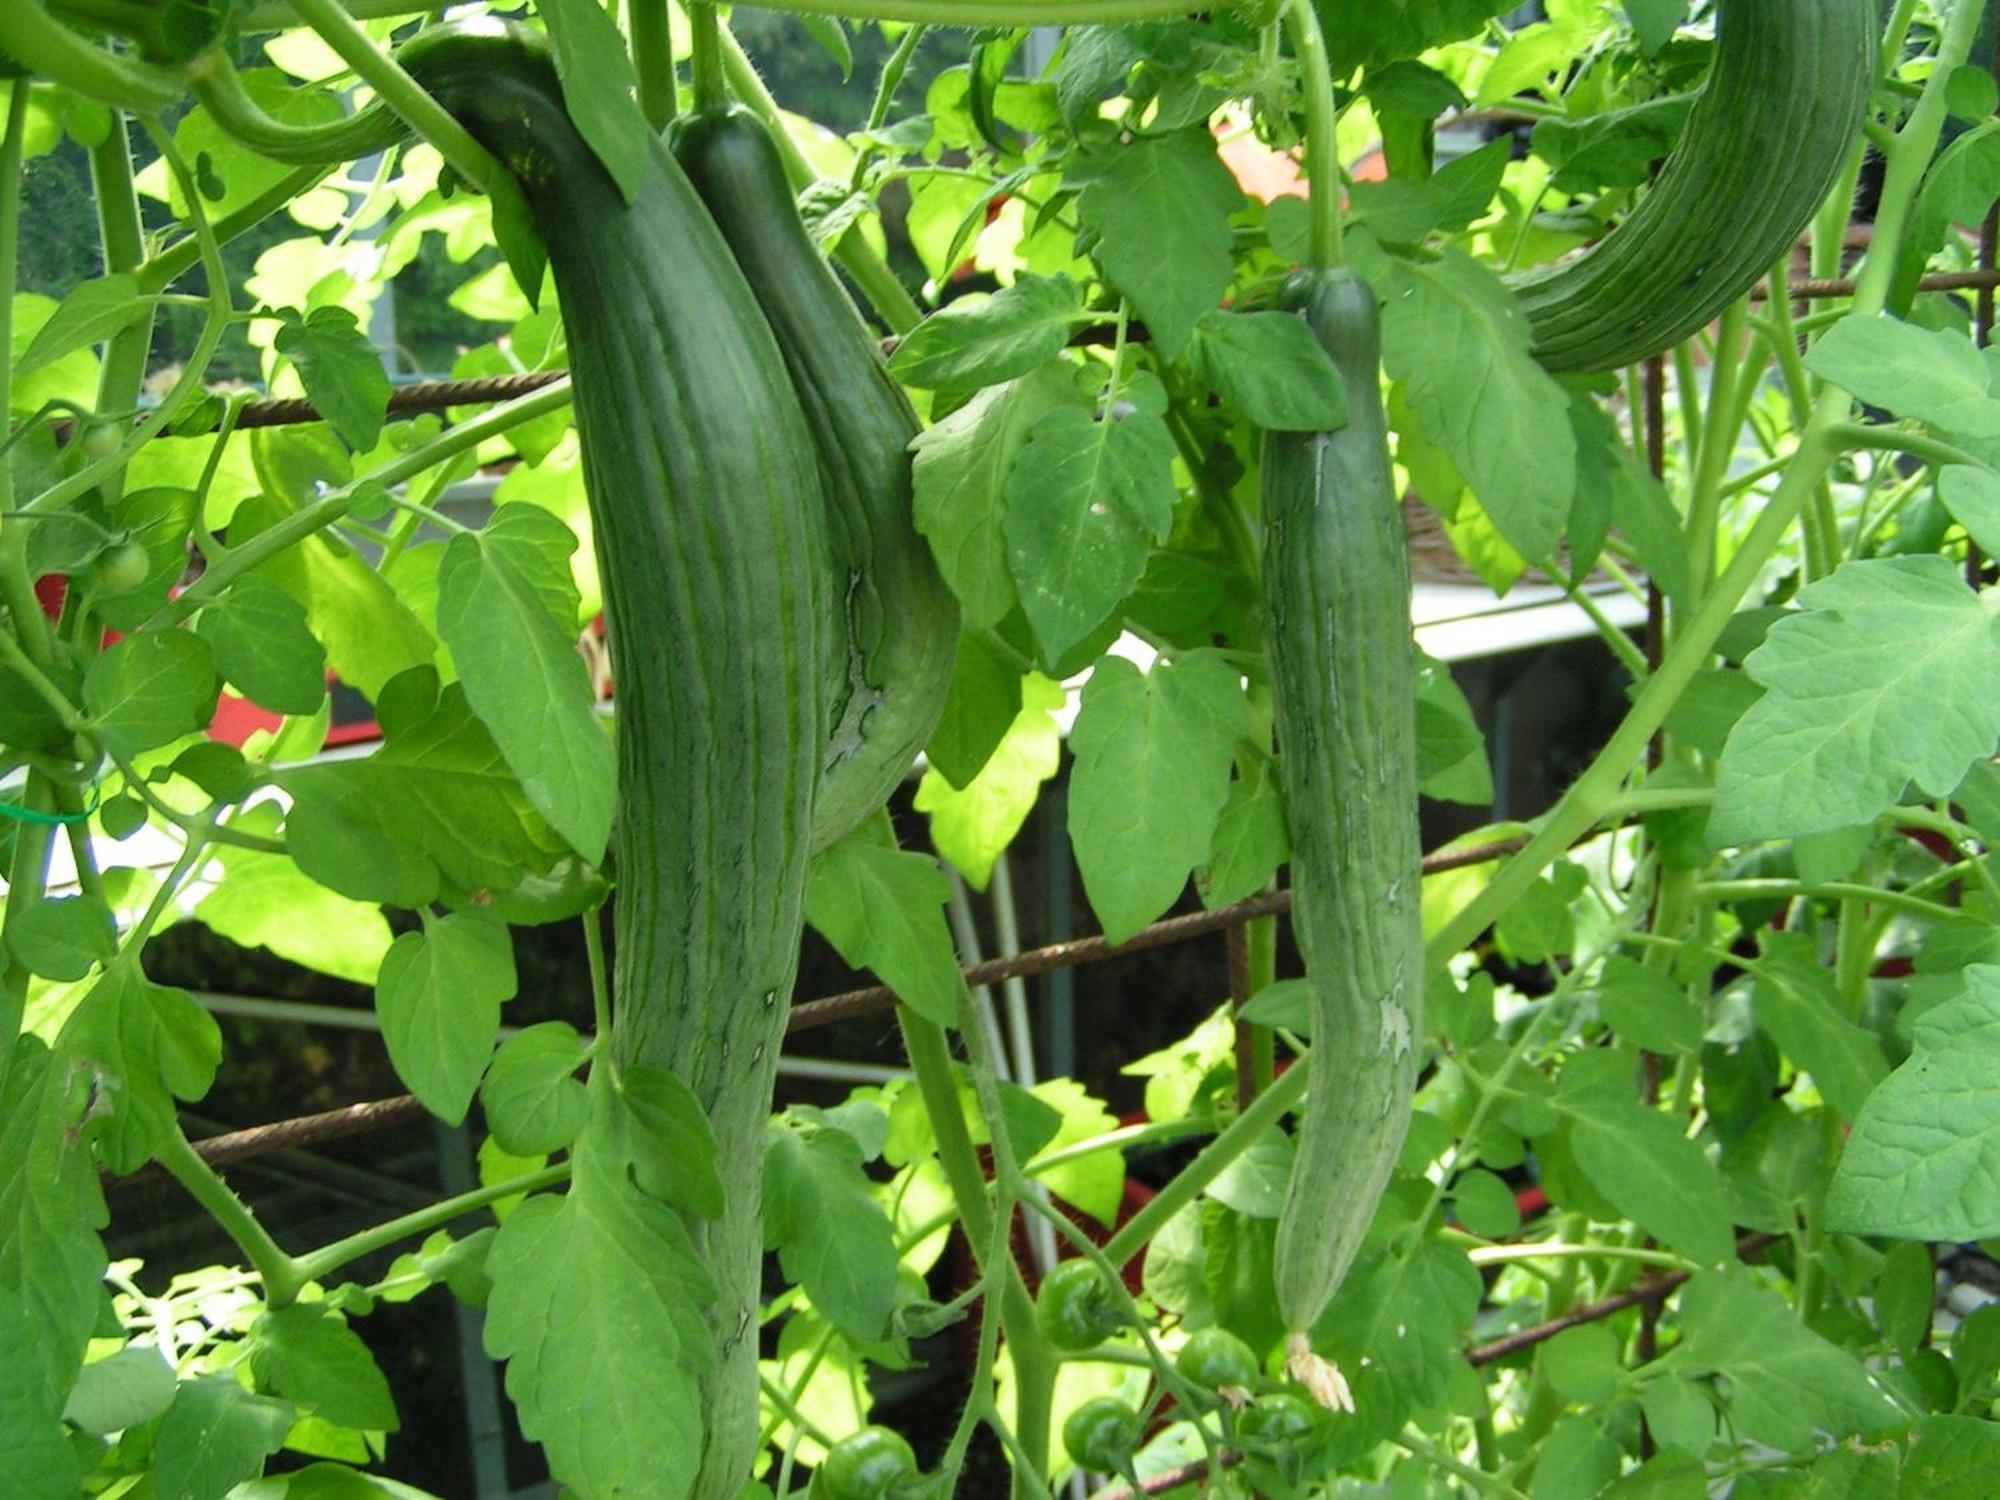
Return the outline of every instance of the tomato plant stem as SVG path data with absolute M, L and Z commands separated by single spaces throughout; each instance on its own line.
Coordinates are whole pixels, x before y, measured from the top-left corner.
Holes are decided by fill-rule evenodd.
M 523 1195 L 563 1183 L 570 1176 L 570 1163 L 563 1161 L 520 1176 L 484 1185 L 344 1237 L 294 1259 L 291 1263 L 300 1284 L 324 1279 L 351 1262 L 440 1228 L 455 1220 L 508 1197 Z
M 202 1206 L 244 1254 L 263 1282 L 267 1304 L 275 1309 L 290 1305 L 311 1275 L 279 1247 L 245 1203 L 195 1150 L 176 1126 L 155 1147 L 155 1160 Z
M 115 112 L 103 140 L 90 151 L 90 167 L 106 273 L 135 273 L 145 258 L 144 234 L 135 188 L 127 120 Z M 149 305 L 144 313 L 108 341 L 100 371 L 96 403 L 99 416 L 136 409 L 142 391 L 154 326 L 154 308 Z M 122 470 L 113 470 L 101 479 L 98 492 L 107 505 L 115 505 L 122 492 Z
M 1318 270 L 1339 267 L 1344 261 L 1341 197 L 1342 189 L 1337 146 L 1337 115 L 1329 60 L 1318 16 L 1310 0 L 1286 0 L 1283 18 L 1301 69 L 1307 127 L 1305 146 L 1306 169 L 1310 187 L 1311 232 L 1310 262 Z

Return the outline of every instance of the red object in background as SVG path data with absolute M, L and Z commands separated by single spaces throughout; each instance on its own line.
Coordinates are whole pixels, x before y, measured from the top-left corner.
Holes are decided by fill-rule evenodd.
M 45 616 L 52 621 L 59 619 L 68 588 L 68 577 L 61 574 L 49 574 L 37 579 L 33 586 L 36 597 Z

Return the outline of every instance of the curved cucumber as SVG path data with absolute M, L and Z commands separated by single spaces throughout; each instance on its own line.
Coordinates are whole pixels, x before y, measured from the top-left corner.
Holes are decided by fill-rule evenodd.
M 1529 323 L 1533 352 L 1544 366 L 1556 372 L 1608 370 L 1650 357 L 1691 336 L 1764 277 L 1796 241 L 1823 203 L 1856 140 L 1874 80 L 1880 9 L 1874 0 L 1721 0 L 1714 63 L 1677 146 L 1638 206 L 1604 239 L 1574 258 L 1510 278 Z
M 1420 1042 L 1423 984 L 1414 669 L 1407 548 L 1387 444 L 1380 390 L 1378 306 L 1369 288 L 1340 272 L 1298 277 L 1292 296 L 1342 375 L 1350 417 L 1337 433 L 1266 435 L 1261 469 L 1265 578 L 1280 768 L 1292 843 L 1293 927 L 1312 989 L 1312 1070 L 1297 1153 L 1277 1233 L 1274 1280 L 1288 1331 L 1307 1332 L 1337 1289 L 1366 1234 L 1406 1134 Z
M 827 539 L 815 448 L 779 351 L 734 258 L 680 167 L 661 143 L 629 206 L 571 124 L 546 47 L 528 33 L 489 23 L 426 33 L 402 53 L 405 64 L 519 179 L 549 254 L 567 330 L 576 412 L 606 604 L 617 697 L 618 792 L 613 1050 L 619 1064 L 667 1067 L 688 1084 L 711 1117 L 728 1204 L 721 1219 L 688 1225 L 720 1294 L 708 1312 L 718 1357 L 705 1383 L 709 1431 L 696 1496 L 732 1496 L 750 1467 L 758 1418 L 755 1363 L 762 1252 L 759 1187 L 772 1086 L 798 959 L 814 790 L 826 731 Z
M 919 431 L 918 419 L 881 360 L 879 348 L 800 220 L 776 147 L 763 123 L 743 110 L 677 121 L 671 144 L 735 255 L 781 347 L 816 440 L 831 521 L 835 592 L 844 605 L 846 651 L 836 670 L 833 725 L 815 803 L 814 848 L 835 842 L 883 805 L 934 728 L 951 678 L 958 635 L 958 608 L 912 518 L 912 461 L 908 446 Z

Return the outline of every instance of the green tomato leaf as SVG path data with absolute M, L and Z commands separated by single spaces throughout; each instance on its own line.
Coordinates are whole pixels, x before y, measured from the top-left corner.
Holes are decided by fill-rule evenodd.
M 1233 780 L 1217 822 L 1206 866 L 1197 872 L 1197 886 L 1204 906 L 1212 910 L 1235 904 L 1265 889 L 1289 855 L 1289 836 L 1282 793 L 1274 778 L 1261 769 L 1252 778 Z
M 1975 543 L 1992 556 L 1991 548 L 2000 547 L 2000 477 L 1988 470 L 1967 465 L 1948 465 L 1939 471 L 1937 485 L 1939 498 Z
M 1355 217 L 1383 241 L 1416 246 L 1433 234 L 1458 234 L 1484 215 L 1501 185 L 1502 174 L 1510 158 L 1511 142 L 1496 140 L 1441 167 L 1428 178 L 1417 180 L 1394 176 L 1382 182 L 1356 183 L 1352 189 Z
M 320 1304 L 298 1304 L 264 1312 L 256 1321 L 249 1347 L 250 1364 L 258 1384 L 337 1426 L 373 1431 L 395 1431 L 399 1424 L 388 1384 L 366 1345 L 341 1316 Z
M 914 797 L 914 808 L 929 816 L 932 844 L 974 889 L 985 891 L 999 856 L 1012 844 L 1039 798 L 1042 786 L 1056 775 L 1060 764 L 1061 731 L 1051 714 L 1064 706 L 1067 697 L 1060 685 L 1032 672 L 1025 678 L 1012 678 L 1020 697 L 1019 710 L 999 742 L 968 784 L 956 789 L 936 765 L 926 770 Z
M 1957 565 L 1942 556 L 1927 555 L 1854 561 L 1799 592 L 1800 611 L 1781 619 L 1744 665 L 1767 695 L 1748 710 L 1728 737 L 1708 833 L 1714 847 L 1849 828 L 1895 805 L 1911 782 L 1928 797 L 1953 790 L 1973 761 L 1990 755 L 2000 734 L 2000 698 L 1991 689 L 2000 671 L 2000 642 L 1989 601 L 1966 590 Z
M 1219 304 L 1233 274 L 1231 216 L 1243 206 L 1243 192 L 1218 156 L 1215 138 L 1204 125 L 1102 148 L 1073 162 L 1065 174 L 1065 184 L 1082 186 L 1076 209 L 1083 226 L 1099 236 L 1098 253 L 1112 281 L 1146 322 L 1154 346 L 1166 358 L 1176 357 L 1188 343 L 1198 319 Z
M 942 908 L 949 895 L 949 885 L 931 857 L 874 843 L 863 830 L 823 850 L 813 862 L 805 897 L 807 919 L 852 967 L 870 969 L 911 1008 L 938 1025 L 955 1025 L 964 984 Z
M 1302 318 L 1281 312 L 1238 313 L 1210 310 L 1197 321 L 1187 358 L 1198 376 L 1255 426 L 1269 430 L 1300 432 L 1332 431 L 1346 425 L 1348 408 L 1339 375 L 1331 359 Z
M 1754 1004 L 1758 1024 L 1796 1066 L 1810 1075 L 1820 1093 L 1845 1120 L 1853 1120 L 1872 1091 L 1888 1075 L 1888 1065 L 1876 1035 L 1847 1017 L 1841 993 L 1819 956 L 1814 938 L 1802 932 L 1768 931 L 1761 935 L 1762 962 L 1755 972 Z
M 891 373 L 905 384 L 921 388 L 958 391 L 990 387 L 1029 373 L 1061 354 L 1081 313 L 1081 292 L 1068 277 L 1021 274 L 1013 284 L 985 298 L 957 300 L 928 317 L 902 338 L 889 363 Z
M 1729 1416 L 1739 1436 L 1791 1453 L 1811 1448 L 1820 1432 L 1839 1438 L 1880 1434 L 1902 1425 L 1906 1419 L 1855 1358 L 1808 1329 L 1784 1300 L 1754 1284 L 1745 1270 L 1734 1268 L 1725 1273 L 1698 1273 L 1680 1296 L 1684 1342 L 1665 1358 L 1684 1378 L 1707 1375 L 1723 1380 Z
M 83 681 L 83 699 L 98 731 L 108 744 L 128 757 L 206 727 L 213 714 L 219 690 L 208 644 L 192 632 L 171 630 L 128 636 L 93 661 Z
M 288 1403 L 248 1392 L 234 1374 L 221 1373 L 182 1382 L 158 1429 L 154 1443 L 152 1479 L 156 1500 L 222 1500 L 236 1485 L 260 1474 L 264 1460 L 279 1450 L 299 1415 Z
M 392 387 L 379 352 L 360 327 L 353 313 L 341 306 L 319 306 L 302 317 L 288 309 L 273 342 L 276 351 L 294 363 L 309 400 L 345 443 L 359 452 L 373 447 L 380 435 Z
M 2000 402 L 1991 398 L 1991 370 L 1982 352 L 1961 333 L 1920 328 L 1883 315 L 1872 319 L 1847 318 L 1826 331 L 1806 356 L 1807 369 L 1867 403 L 1966 437 L 2000 438 Z
M 1493 782 L 1484 738 L 1472 714 L 1470 704 L 1445 665 L 1419 652 L 1417 660 L 1417 742 L 1420 791 L 1427 797 L 1475 806 L 1489 806 L 1493 799 Z
M 828 1128 L 802 1132 L 783 1119 L 771 1125 L 763 1171 L 765 1242 L 777 1250 L 785 1279 L 801 1286 L 816 1308 L 849 1336 L 866 1341 L 881 1338 L 895 1301 L 898 1263 L 892 1227 L 864 1172 L 860 1148 L 845 1132 Z
M 506 1390 L 515 1403 L 524 1435 L 543 1444 L 556 1479 L 585 1495 L 618 1495 L 624 1500 L 683 1500 L 697 1473 L 707 1422 L 697 1378 L 714 1360 L 704 1313 L 716 1294 L 678 1214 L 632 1182 L 618 1147 L 587 1131 L 577 1151 L 570 1190 L 563 1198 L 537 1194 L 506 1216 L 487 1258 L 492 1284 L 483 1336 L 490 1355 L 507 1361 Z
M 1047 662 L 1053 663 L 1106 619 L 1131 592 L 1144 571 L 1150 544 L 1167 539 L 1177 492 L 1173 478 L 1174 442 L 1163 419 L 1139 409 L 1097 420 L 1087 409 L 1065 406 L 1045 413 L 1035 424 L 1004 485 L 1007 562 L 1021 602 Z
M 87 1073 L 96 1085 L 97 1097 L 85 1132 L 96 1137 L 105 1166 L 115 1173 L 133 1173 L 150 1158 L 157 1143 L 179 1128 L 173 1099 L 196 1101 L 208 1092 L 221 1058 L 221 1036 L 215 1020 L 183 991 L 150 983 L 132 961 L 111 966 L 71 1013 L 55 1045 L 60 1065 Z
M 961 791 L 972 783 L 1005 737 L 1022 709 L 1022 675 L 1014 659 L 982 632 L 962 632 L 951 680 L 939 719 L 924 749 L 931 766 L 953 788 Z
M 1931 1414 L 1917 1424 L 1896 1494 L 1916 1500 L 1978 1500 L 1991 1486 L 1993 1473 L 2000 1470 L 2000 1426 L 1973 1416 Z
M 108 962 L 116 953 L 117 935 L 111 912 L 97 897 L 79 896 L 41 899 L 10 914 L 5 930 L 6 944 L 15 957 L 34 974 L 61 981 L 82 980 L 96 965 Z
M 394 936 L 378 905 L 350 899 L 313 880 L 287 856 L 234 847 L 217 847 L 211 856 L 222 877 L 195 907 L 193 915 L 212 930 L 247 948 L 262 947 L 290 962 L 358 984 L 373 985 Z M 267 834 L 276 832 L 275 808 L 267 803 L 251 809 L 231 825 L 242 831 Z
M 1976 1240 L 2000 1235 L 2000 1197 L 1991 1188 L 2000 1170 L 2000 975 L 2000 965 L 1977 964 L 1964 969 L 1964 992 L 1925 1011 L 1914 1024 L 1915 1054 L 1893 1072 L 1862 1105 L 1827 1193 L 1827 1223 L 1840 1231 L 1942 1241 Z
M 306 608 L 279 585 L 255 574 L 240 578 L 217 603 L 204 609 L 196 622 L 196 632 L 210 644 L 217 672 L 252 701 L 277 713 L 300 715 L 314 713 L 326 695 L 326 651 L 308 628 Z
M 527 876 L 547 873 L 562 853 L 561 842 L 537 815 L 456 683 L 440 691 L 430 668 L 406 673 L 377 703 L 386 739 L 382 749 L 365 760 L 316 764 L 281 773 L 277 781 L 294 799 L 287 825 L 287 849 L 306 875 L 353 899 L 415 908 L 449 894 L 515 889 Z
M 1383 295 L 1383 365 L 1401 383 L 1427 437 L 1445 452 L 1501 535 L 1527 560 L 1540 560 L 1555 552 L 1576 488 L 1576 444 L 1566 392 L 1529 356 L 1527 324 L 1513 298 L 1494 273 L 1457 249 L 1449 249 L 1435 265 L 1389 260 L 1377 284 Z
M 566 1148 L 582 1129 L 588 1114 L 588 1098 L 583 1084 L 574 1076 L 584 1062 L 584 1048 L 578 1032 L 566 1022 L 552 1021 L 530 1026 L 503 1042 L 493 1057 L 479 1092 L 487 1127 L 505 1150 L 516 1156 L 537 1156 Z
M 1516 8 L 1505 0 L 1397 0 L 1393 3 L 1364 7 L 1345 7 L 1328 12 L 1327 39 L 1335 76 L 1344 76 L 1357 67 L 1416 57 L 1432 48 L 1474 35 L 1489 18 Z
M 82 1431 L 104 1437 L 146 1424 L 166 1411 L 178 1393 L 175 1372 L 157 1348 L 134 1344 L 83 1367 L 63 1409 L 63 1418 Z
M 35 332 L 14 373 L 17 380 L 77 350 L 86 349 L 111 339 L 144 316 L 152 303 L 141 296 L 137 279 L 128 273 L 115 273 L 81 283 L 75 286 Z
M 637 82 L 625 42 L 616 22 L 596 0 L 539 0 L 537 11 L 547 29 L 553 46 L 566 109 L 579 134 L 616 184 L 628 204 L 633 201 L 660 145 L 634 98 Z
M 1054 361 L 1029 374 L 983 391 L 913 440 L 913 512 L 916 528 L 928 539 L 943 575 L 961 604 L 967 629 L 995 626 L 1017 602 L 1002 529 L 1006 485 L 1031 428 L 1050 410 L 1080 402 L 1071 367 Z
M 1385 1254 L 1361 1262 L 1348 1277 L 1314 1330 L 1314 1347 L 1329 1355 L 1351 1377 L 1377 1365 L 1396 1404 L 1406 1409 L 1432 1406 L 1465 1368 L 1459 1342 L 1478 1308 L 1483 1285 L 1463 1250 L 1430 1239 L 1418 1243 L 1407 1255 Z M 1357 1381 L 1356 1395 L 1366 1400 L 1366 1388 Z
M 382 961 L 375 991 L 385 1044 L 398 1074 L 430 1111 L 451 1125 L 461 1124 L 493 1051 L 503 1002 L 515 996 L 518 986 L 509 931 L 505 924 L 475 910 L 424 921 L 424 930 L 397 938 Z
M 560 519 L 528 503 L 501 505 L 482 532 L 455 536 L 445 553 L 438 574 L 438 624 L 468 697 L 537 811 L 589 862 L 601 861 L 609 837 L 616 772 L 612 741 L 598 717 L 589 673 L 576 648 L 579 596 L 568 562 L 577 538 Z
M 1070 788 L 1068 825 L 1086 891 L 1110 941 L 1119 944 L 1165 912 L 1176 901 L 1195 866 L 1208 858 L 1229 789 L 1235 742 L 1250 731 L 1247 705 L 1237 671 L 1217 654 L 1197 651 L 1155 666 L 1148 675 L 1120 657 L 1103 657 L 1085 687 L 1070 741 L 1076 760 Z
M 1706 1022 L 1683 988 L 1666 974 L 1616 954 L 1605 961 L 1596 989 L 1600 1016 L 1624 1040 L 1639 1048 L 1665 1055 L 1688 1055 L 1700 1051 Z
M 1687 16 L 1689 0 L 1621 0 L 1628 18 L 1639 40 L 1642 52 L 1649 57 L 1655 55 L 1671 38 Z
M 17 1355 L 5 1361 L 5 1388 L 0 1390 L 0 1431 L 23 1434 L 26 1445 L 38 1447 L 77 1378 L 98 1314 L 107 1259 L 98 1232 L 108 1220 L 97 1168 L 79 1127 L 86 1100 L 67 1067 L 31 1032 L 14 1041 L 0 1086 L 0 1156 L 10 1167 L 0 1180 L 0 1344 Z
M 716 1166 L 717 1149 L 711 1125 L 695 1095 L 681 1079 L 662 1069 L 638 1065 L 624 1069 L 612 1087 L 598 1091 L 594 1128 L 600 1141 L 617 1142 L 638 1186 L 671 1207 L 699 1218 L 720 1218 L 726 1205 L 725 1189 Z
M 1562 1073 L 1554 1104 L 1568 1120 L 1570 1142 L 1577 1164 L 1591 1183 L 1616 1208 L 1670 1248 L 1704 1263 L 1722 1262 L 1733 1254 L 1731 1213 L 1718 1172 L 1699 1146 L 1687 1137 L 1683 1122 L 1639 1103 L 1632 1082 L 1632 1054 L 1598 1053 L 1572 1058 Z

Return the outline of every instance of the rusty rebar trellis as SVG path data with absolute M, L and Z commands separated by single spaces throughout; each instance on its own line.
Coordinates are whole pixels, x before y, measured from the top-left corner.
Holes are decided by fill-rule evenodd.
M 1292 893 L 1285 889 L 1261 895 L 1229 907 L 1171 917 L 1152 924 L 1121 945 L 1113 945 L 1100 935 L 1038 947 L 1009 958 L 990 960 L 962 970 L 969 987 L 1088 965 L 1237 928 L 1258 917 L 1288 912 Z M 413 1096 L 401 1095 L 260 1125 L 193 1142 L 195 1152 L 212 1165 L 243 1160 L 273 1151 L 294 1149 L 388 1128 L 422 1117 L 424 1109 Z M 798 1032 L 888 1011 L 897 1002 L 888 986 L 874 985 L 795 1005 L 789 1018 L 788 1032 Z M 1522 847 L 1524 838 L 1435 852 L 1424 859 L 1424 873 L 1438 873 L 1495 861 Z
M 424 381 L 402 386 L 392 392 L 387 410 L 393 416 L 442 411 L 454 407 L 485 404 L 529 394 L 567 377 L 568 371 L 541 371 L 469 380 Z M 244 429 L 291 425 L 319 420 L 319 414 L 310 402 L 299 398 L 250 401 L 239 408 L 235 426 Z M 1933 273 L 1918 282 L 1919 291 L 1991 291 L 2000 285 L 2000 270 L 1985 268 L 1960 272 Z M 1851 278 L 1797 280 L 1788 284 L 1788 294 L 1796 300 L 1826 300 L 1852 296 L 1856 285 Z M 1749 293 L 1753 300 L 1764 300 L 1769 290 L 1760 284 Z M 895 340 L 887 340 L 884 349 L 893 347 Z

